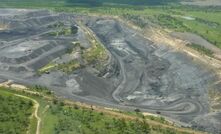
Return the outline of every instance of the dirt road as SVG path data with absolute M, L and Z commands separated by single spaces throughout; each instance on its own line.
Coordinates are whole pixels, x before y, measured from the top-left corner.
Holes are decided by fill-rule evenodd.
M 33 102 L 34 102 L 34 110 L 35 108 L 34 112 L 34 116 L 37 120 L 36 134 L 40 134 L 40 129 L 41 119 L 38 115 L 38 110 L 40 105 L 37 101 L 32 98 L 26 96 L 15 94 L 14 93 L 15 96 L 20 97 L 25 99 L 30 100 Z

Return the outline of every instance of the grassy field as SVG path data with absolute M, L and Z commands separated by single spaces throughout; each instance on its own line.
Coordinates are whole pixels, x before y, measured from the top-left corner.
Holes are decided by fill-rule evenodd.
M 35 121 L 30 120 L 33 118 L 30 118 L 32 114 L 32 108 L 33 104 L 32 101 L 27 100 L 13 95 L 13 94 L 3 91 L 2 87 L 0 90 L 0 133 L 3 134 L 25 134 L 28 130 L 29 132 L 29 128 L 32 127 L 31 123 L 35 123 Z
M 126 112 L 117 112 L 96 108 L 91 107 L 87 105 L 81 105 L 78 103 L 71 102 L 67 103 L 67 101 L 59 100 L 55 97 L 50 95 L 45 94 L 47 89 L 40 87 L 36 87 L 39 89 L 34 89 L 34 86 L 30 91 L 34 92 L 16 91 L 11 89 L 0 87 L 0 99 L 5 98 L 5 101 L 0 101 L 10 107 L 7 109 L 18 109 L 13 112 L 13 120 L 17 120 L 6 125 L 8 123 L 2 122 L 0 124 L 0 131 L 4 130 L 4 134 L 16 131 L 19 134 L 25 133 L 27 131 L 31 134 L 35 132 L 36 121 L 29 121 L 28 118 L 31 114 L 32 110 L 31 109 L 32 104 L 28 101 L 15 97 L 14 94 L 19 95 L 26 96 L 35 100 L 40 104 L 38 115 L 41 119 L 40 132 L 43 134 L 102 134 L 106 133 L 111 134 L 138 134 L 149 134 L 147 133 L 156 134 L 186 134 L 191 133 L 186 129 L 182 130 L 179 128 L 173 126 L 169 123 L 165 121 L 165 119 L 161 117 L 143 116 L 139 113 L 133 112 L 126 114 Z M 0 110 L 0 115 L 5 114 L 5 110 Z M 28 130 L 29 126 L 32 126 L 33 128 Z M 0 109 L 5 108 L 2 105 L 1 105 Z M 25 124 L 26 127 L 20 127 Z M 196 132 L 195 130 L 190 132 Z M 3 119 L 2 115 L 0 118 Z M 16 129 L 19 127 L 20 129 Z

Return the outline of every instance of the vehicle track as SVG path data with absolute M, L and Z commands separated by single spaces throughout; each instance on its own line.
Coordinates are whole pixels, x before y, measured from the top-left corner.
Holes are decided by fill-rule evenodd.
M 34 115 L 37 120 L 36 134 L 40 134 L 40 129 L 41 119 L 38 115 L 38 110 L 40 106 L 40 105 L 36 100 L 29 97 L 17 94 L 14 94 L 15 96 L 20 97 L 25 99 L 30 100 L 33 102 L 34 102 L 34 106 L 35 110 L 34 111 Z

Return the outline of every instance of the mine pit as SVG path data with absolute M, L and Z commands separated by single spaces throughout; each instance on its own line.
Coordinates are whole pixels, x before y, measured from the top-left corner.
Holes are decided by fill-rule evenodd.
M 145 38 L 134 30 L 115 19 L 98 17 L 82 16 L 71 14 L 49 12 L 45 10 L 29 10 L 7 9 L 0 9 L 0 21 L 10 22 L 12 26 L 9 30 L 0 25 L 0 80 L 7 79 L 25 85 L 39 85 L 47 87 L 59 96 L 77 101 L 85 102 L 90 104 L 129 110 L 139 109 L 144 112 L 159 113 L 183 123 L 197 127 L 203 126 L 209 129 L 214 125 L 221 124 L 220 120 L 215 119 L 221 114 L 210 114 L 209 89 L 221 90 L 221 86 L 213 86 L 220 85 L 219 78 L 211 66 L 198 60 L 193 60 L 193 58 L 185 53 L 180 51 L 176 51 L 171 47 L 161 44 L 156 44 Z M 201 122 L 203 117 L 208 117 L 207 123 Z M 215 92 L 210 92 L 213 96 Z

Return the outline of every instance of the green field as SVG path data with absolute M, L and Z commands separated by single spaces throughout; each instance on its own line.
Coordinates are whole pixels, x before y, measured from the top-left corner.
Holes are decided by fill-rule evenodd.
M 99 113 L 92 110 L 84 109 L 78 107 L 72 108 L 58 104 L 60 105 L 51 105 L 45 119 L 45 124 L 51 124 L 49 129 L 47 125 L 47 127 L 42 127 L 43 133 L 58 133 L 56 134 L 65 133 L 72 133 L 79 134 L 77 133 L 94 134 L 98 134 L 109 133 L 113 134 L 122 133 L 129 133 L 127 132 L 134 133 L 149 133 L 151 130 L 148 125 L 147 123 L 146 123 L 131 121 L 122 120 L 113 118 L 114 117 L 107 116 L 102 113 Z M 162 132 L 165 130 L 161 130 Z M 165 131 L 169 131 L 171 130 L 167 130 Z
M 156 134 L 187 134 L 190 132 L 186 131 L 180 132 L 178 128 L 174 127 L 163 118 L 161 117 L 143 116 L 139 113 L 133 112 L 120 112 L 120 113 L 112 111 L 113 115 L 108 113 L 107 114 L 107 110 L 101 111 L 88 107 L 82 106 L 76 103 L 67 103 L 54 97 L 50 95 L 45 98 L 48 89 L 41 87 L 37 86 L 37 90 L 36 87 L 32 87 L 31 91 L 41 91 L 34 95 L 34 94 L 26 92 L 16 91 L 15 90 L 1 87 L 0 90 L 0 95 L 1 103 L 0 112 L 1 116 L 0 117 L 1 121 L 0 126 L 0 133 L 8 134 L 13 133 L 22 134 L 28 132 L 31 134 L 35 133 L 36 127 L 36 120 L 28 120 L 32 112 L 33 112 L 31 107 L 33 106 L 32 102 L 26 100 L 15 96 L 15 95 L 19 95 L 26 96 L 33 99 L 37 101 L 40 105 L 38 112 L 38 116 L 41 118 L 40 131 L 41 134 L 102 134 L 106 133 L 111 134 L 149 134 L 147 133 Z M 160 123 L 157 125 L 152 123 L 148 120 L 154 121 Z M 173 128 L 164 127 L 160 124 L 165 124 Z M 124 115 L 132 118 L 133 119 L 126 118 L 125 119 Z M 44 99 L 42 95 L 39 94 L 43 93 Z
M 1 87 L 0 92 L 0 133 L 3 134 L 24 134 L 29 130 L 30 126 L 30 122 L 32 122 L 30 118 L 31 115 L 33 110 L 32 108 L 33 104 L 32 101 L 27 100 L 16 96 L 10 93 L 1 90 L 3 90 Z

